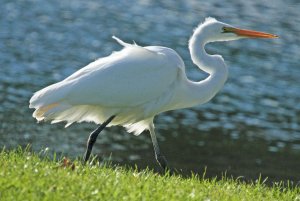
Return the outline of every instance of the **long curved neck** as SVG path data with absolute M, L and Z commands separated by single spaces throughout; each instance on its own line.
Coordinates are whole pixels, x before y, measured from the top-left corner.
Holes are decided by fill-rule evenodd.
M 191 56 L 192 62 L 196 65 L 202 70 L 210 75 L 204 80 L 197 82 L 188 81 L 187 92 L 189 94 L 186 94 L 189 99 L 191 104 L 198 104 L 206 102 L 216 95 L 217 92 L 222 88 L 224 84 L 227 79 L 228 74 L 228 70 L 226 65 L 223 59 L 220 55 L 211 55 L 207 54 L 204 48 L 206 43 L 210 42 L 210 35 L 205 33 L 205 29 L 201 29 L 199 26 L 195 31 L 189 42 L 189 48 Z

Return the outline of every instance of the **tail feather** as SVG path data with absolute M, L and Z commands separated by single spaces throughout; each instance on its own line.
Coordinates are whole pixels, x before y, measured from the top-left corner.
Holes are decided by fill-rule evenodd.
M 70 89 L 70 86 L 68 82 L 59 82 L 54 84 L 53 84 L 38 91 L 32 96 L 29 102 L 29 108 L 39 108 L 46 107 L 49 105 L 53 105 L 53 104 L 61 102 L 66 96 L 68 93 Z
M 55 113 L 66 109 L 70 107 L 70 106 L 63 103 L 63 101 L 65 98 L 66 94 L 68 94 L 69 89 L 69 85 L 66 84 L 61 82 L 58 82 L 42 89 L 36 92 L 31 98 L 29 102 L 29 108 L 34 108 L 35 110 L 32 116 L 38 120 L 39 121 L 50 119 Z
M 57 107 L 58 103 L 55 103 L 48 105 L 36 108 L 36 109 L 33 114 L 32 116 L 38 120 L 39 121 L 44 119 L 45 117 L 45 113 L 46 113 L 50 110 L 56 107 Z

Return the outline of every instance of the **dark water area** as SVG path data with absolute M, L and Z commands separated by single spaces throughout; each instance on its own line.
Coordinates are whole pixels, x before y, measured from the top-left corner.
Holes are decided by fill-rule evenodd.
M 61 80 L 92 61 L 122 48 L 110 36 L 115 35 L 128 42 L 133 41 L 141 45 L 162 45 L 176 50 L 182 57 L 186 65 L 186 70 L 189 78 L 196 81 L 208 76 L 192 64 L 187 47 L 188 40 L 194 28 L 208 16 L 214 17 L 221 21 L 243 28 L 255 29 L 276 34 L 281 38 L 274 40 L 242 40 L 231 42 L 208 44 L 207 51 L 214 54 L 222 54 L 229 68 L 229 78 L 224 87 L 213 100 L 206 104 L 188 109 L 166 112 L 156 117 L 155 121 L 160 145 L 171 166 L 181 170 L 184 175 L 193 172 L 202 175 L 205 168 L 207 176 L 212 177 L 226 173 L 235 177 L 242 176 L 247 179 L 257 179 L 260 174 L 271 181 L 290 180 L 296 183 L 300 181 L 300 70 L 299 62 L 300 56 L 300 3 L 296 1 L 275 0 L 271 3 L 267 1 L 235 1 L 225 2 L 218 0 L 204 2 L 196 1 L 143 1 L 135 2 L 103 1 L 89 0 L 85 1 L 33 0 L 24 0 L 16 1 L 2 0 L 0 11 L 0 147 L 14 148 L 19 145 L 24 146 L 31 144 L 33 149 L 38 151 L 47 147 L 51 151 L 73 158 L 83 155 L 89 133 L 95 128 L 96 124 L 80 123 L 65 129 L 63 124 L 37 123 L 31 116 L 33 111 L 28 108 L 28 101 L 34 92 L 48 85 Z M 136 165 L 140 168 L 148 167 L 157 169 L 150 137 L 146 131 L 138 137 L 127 133 L 122 127 L 113 127 L 105 130 L 96 143 L 93 152 L 105 161 L 109 160 L 122 165 Z

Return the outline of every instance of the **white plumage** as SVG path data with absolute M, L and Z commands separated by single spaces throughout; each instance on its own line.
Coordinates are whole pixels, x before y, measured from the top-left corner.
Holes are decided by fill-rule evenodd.
M 163 110 L 166 110 L 169 102 L 174 94 L 174 86 L 179 77 L 184 73 L 184 66 L 183 62 L 176 52 L 168 48 L 151 46 L 149 47 L 142 47 L 135 44 L 128 44 L 113 36 L 124 47 L 121 51 L 115 52 L 108 56 L 97 60 L 84 67 L 62 81 L 49 86 L 35 93 L 30 102 L 30 108 L 36 109 L 33 115 L 38 121 L 45 120 L 52 120 L 52 123 L 67 121 L 67 126 L 75 122 L 90 121 L 100 124 L 112 115 L 116 115 L 116 117 L 109 125 L 123 125 L 131 132 L 139 134 L 149 126 L 154 116 Z

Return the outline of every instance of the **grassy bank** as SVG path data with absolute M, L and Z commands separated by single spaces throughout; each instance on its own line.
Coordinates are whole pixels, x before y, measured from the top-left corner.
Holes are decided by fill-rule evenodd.
M 248 184 L 232 179 L 224 178 L 221 180 L 200 178 L 196 176 L 187 179 L 179 176 L 158 175 L 150 171 L 140 171 L 118 167 L 111 167 L 108 165 L 98 165 L 84 166 L 78 161 L 71 162 L 67 160 L 54 160 L 41 155 L 32 153 L 21 149 L 10 151 L 4 150 L 0 152 L 0 200 L 106 200 L 207 200 L 300 200 L 300 188 L 295 188 L 283 187 L 277 184 L 272 187 L 268 187 L 261 182 L 257 182 L 252 184 Z

